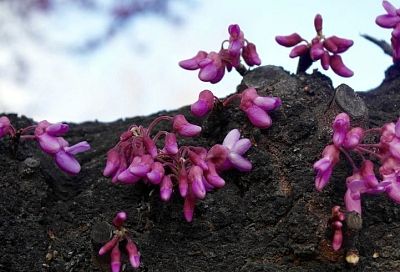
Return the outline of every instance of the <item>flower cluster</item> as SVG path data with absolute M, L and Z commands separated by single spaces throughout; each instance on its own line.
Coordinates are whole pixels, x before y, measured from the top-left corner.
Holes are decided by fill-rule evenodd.
M 52 124 L 45 120 L 40 122 L 36 125 L 30 126 L 23 129 L 17 130 L 12 126 L 9 120 L 6 116 L 0 117 L 0 138 L 9 135 L 13 141 L 18 143 L 19 139 L 26 140 L 33 140 L 37 141 L 42 151 L 52 156 L 57 166 L 63 171 L 71 175 L 77 175 L 80 171 L 81 167 L 78 161 L 76 160 L 75 155 L 79 153 L 84 152 L 90 149 L 90 145 L 85 141 L 80 142 L 72 146 L 62 137 L 69 129 L 67 124 L 60 123 Z
M 211 91 L 207 90 L 202 91 L 199 95 L 199 99 L 195 103 L 191 105 L 191 110 L 192 114 L 198 117 L 202 117 L 208 113 L 213 109 L 216 104 L 222 104 L 222 106 L 226 106 L 230 103 L 235 99 L 240 99 L 240 103 L 239 108 L 244 112 L 245 112 L 251 123 L 255 126 L 261 128 L 267 128 L 271 126 L 272 122 L 271 118 L 268 113 L 271 111 L 275 110 L 281 106 L 282 102 L 279 97 L 269 97 L 259 96 L 255 88 L 248 88 L 241 93 L 235 94 L 222 101 L 215 97 Z
M 336 36 L 325 37 L 322 32 L 322 15 L 316 14 L 314 21 L 314 25 L 317 35 L 309 42 L 296 33 L 286 36 L 276 36 L 276 41 L 281 45 L 287 47 L 291 47 L 295 46 L 290 53 L 289 57 L 293 58 L 298 57 L 307 59 L 308 64 L 303 68 L 302 73 L 314 62 L 320 60 L 323 69 L 328 70 L 330 66 L 334 72 L 340 76 L 345 77 L 349 77 L 353 76 L 353 72 L 345 66 L 340 55 L 342 53 L 348 50 L 353 45 L 353 41 L 351 40 L 340 38 Z M 305 44 L 300 44 L 301 42 L 305 42 Z
M 160 187 L 160 198 L 165 201 L 170 200 L 175 184 L 179 189 L 180 194 L 184 199 L 184 217 L 188 222 L 192 221 L 196 200 L 205 198 L 207 191 L 223 187 L 226 182 L 220 177 L 220 172 L 233 168 L 243 171 L 250 171 L 252 167 L 251 163 L 242 156 L 251 146 L 249 139 L 240 139 L 240 132 L 236 128 L 228 133 L 222 145 L 216 144 L 208 150 L 204 147 L 184 146 L 178 147 L 176 135 L 191 137 L 198 135 L 201 131 L 201 127 L 188 123 L 183 115 L 178 115 L 174 117 L 162 116 L 155 119 L 147 128 L 134 125 L 121 135 L 120 142 L 108 152 L 107 161 L 103 174 L 108 177 L 112 177 L 113 183 L 134 184 L 140 180 Z M 172 122 L 172 131 L 159 131 L 153 136 L 152 132 L 155 126 L 162 120 Z M 163 144 L 158 141 L 164 138 Z M 163 147 L 158 149 L 157 145 Z
M 384 193 L 395 202 L 400 204 L 400 118 L 395 124 L 394 122 L 388 123 L 379 128 L 374 128 L 365 130 L 360 127 L 351 128 L 350 117 L 345 113 L 340 113 L 335 119 L 332 125 L 333 131 L 333 144 L 326 146 L 322 154 L 322 158 L 314 164 L 314 168 L 317 173 L 315 184 L 317 190 L 320 191 L 328 184 L 334 166 L 339 162 L 341 152 L 353 168 L 353 172 L 351 176 L 347 177 L 346 182 L 347 189 L 344 197 L 344 201 L 347 212 L 355 212 L 361 216 L 362 210 L 361 199 L 363 194 L 375 194 Z M 368 134 L 374 133 L 379 134 L 381 140 L 377 143 L 362 143 Z M 366 158 L 367 155 L 375 158 L 380 162 L 379 169 L 380 178 L 377 177 L 374 170 L 374 163 Z M 350 152 L 357 154 L 363 159 L 358 168 L 350 155 Z
M 218 53 L 213 51 L 208 53 L 204 51 L 199 51 L 194 57 L 179 62 L 179 65 L 186 70 L 195 70 L 200 69 L 198 76 L 200 80 L 207 82 L 214 83 L 212 84 L 219 82 L 223 77 L 225 73 L 225 68 L 229 73 L 234 68 L 239 69 L 241 66 L 240 55 L 248 66 L 260 65 L 261 61 L 257 53 L 255 45 L 244 38 L 244 35 L 238 24 L 231 24 L 228 29 L 230 35 L 229 40 L 223 41 L 220 51 Z M 225 43 L 228 43 L 227 49 L 223 47 Z
M 122 211 L 117 213 L 112 222 L 115 228 L 114 235 L 111 240 L 101 247 L 98 253 L 100 256 L 110 251 L 111 263 L 111 272 L 119 272 L 121 267 L 121 259 L 120 242 L 126 241 L 125 249 L 128 254 L 129 259 L 130 263 L 133 268 L 138 268 L 140 265 L 140 253 L 139 253 L 136 245 L 129 236 L 127 229 L 122 226 L 125 221 L 126 221 L 127 217 L 126 213 Z
M 394 29 L 391 34 L 391 43 L 393 51 L 392 58 L 395 63 L 400 61 L 400 9 L 396 9 L 391 3 L 387 1 L 383 1 L 382 4 L 387 13 L 379 16 L 376 19 L 376 24 L 384 28 Z

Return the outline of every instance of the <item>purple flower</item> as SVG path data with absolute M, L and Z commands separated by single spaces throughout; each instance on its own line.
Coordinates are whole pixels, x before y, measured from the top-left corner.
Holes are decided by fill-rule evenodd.
M 333 36 L 326 38 L 323 43 L 324 47 L 329 51 L 332 53 L 337 54 L 342 53 L 346 51 L 353 45 L 353 41 L 348 39 L 340 38 L 336 36 Z
M 68 125 L 59 123 L 57 124 L 52 124 L 44 120 L 44 121 L 39 122 L 34 132 L 35 138 L 39 144 L 40 148 L 46 153 L 52 155 L 58 167 L 65 172 L 69 174 L 74 175 L 79 173 L 81 168 L 79 162 L 75 159 L 74 155 L 79 153 L 84 152 L 90 149 L 90 145 L 85 141 L 79 143 L 69 147 L 69 143 L 65 139 L 59 136 L 65 134 L 68 130 Z
M 107 177 L 113 176 L 117 171 L 120 165 L 120 155 L 116 149 L 114 147 L 107 152 L 107 159 L 106 166 L 103 172 L 103 175 Z
M 343 240 L 343 233 L 342 231 L 343 223 L 342 223 L 345 219 L 345 215 L 344 213 L 340 211 L 340 206 L 334 206 L 332 209 L 331 226 L 334 232 L 332 242 L 332 246 L 335 251 L 339 250 L 342 244 Z
M 290 58 L 293 58 L 301 56 L 309 53 L 310 51 L 310 47 L 309 49 L 308 45 L 301 44 L 294 47 L 291 51 L 289 55 Z
M 71 175 L 75 175 L 79 173 L 81 168 L 79 162 L 75 159 L 74 155 L 78 154 L 79 153 L 87 151 L 90 149 L 90 145 L 85 141 L 84 141 L 71 146 L 63 146 L 61 150 L 56 153 L 55 152 L 54 158 L 57 165 L 60 169 L 67 173 Z
M 206 58 L 208 54 L 207 53 L 203 51 L 199 51 L 197 54 L 197 55 L 190 59 L 184 60 L 179 62 L 179 66 L 187 70 L 196 70 L 200 68 L 199 63 Z
M 213 51 L 209 52 L 199 51 L 197 55 L 192 58 L 179 62 L 179 65 L 183 68 L 189 70 L 195 70 L 200 69 L 198 76 L 200 80 L 214 84 L 220 81 L 223 77 L 225 73 L 225 68 L 229 73 L 233 67 L 237 68 L 241 67 L 240 59 L 241 56 L 249 66 L 260 65 L 261 61 L 256 50 L 256 46 L 243 37 L 244 35 L 238 24 L 233 24 L 228 27 L 229 36 L 229 40 L 226 40 L 222 43 L 228 42 L 227 48 L 221 47 L 218 53 Z
M 400 61 L 400 41 L 399 43 L 400 35 L 400 9 L 396 9 L 391 3 L 387 1 L 383 1 L 382 4 L 387 13 L 388 14 L 381 15 L 376 18 L 375 23 L 384 28 L 392 28 L 393 30 L 391 34 L 392 35 L 391 39 L 391 43 L 393 51 L 393 62 L 397 62 Z
M 169 175 L 165 175 L 162 180 L 161 182 L 160 189 L 160 198 L 164 201 L 169 201 L 170 198 L 172 194 L 172 190 L 173 186 L 171 179 Z
M 188 175 L 188 179 L 189 183 L 191 186 L 191 190 L 194 196 L 199 199 L 204 199 L 206 195 L 206 190 L 203 181 L 203 170 L 198 166 L 192 166 L 189 170 Z
M 361 195 L 365 193 L 372 194 L 376 194 L 381 193 L 385 191 L 385 186 L 379 183 L 378 179 L 376 177 L 373 169 L 374 167 L 373 163 L 369 160 L 363 160 L 360 170 L 356 172 L 351 176 L 346 179 L 347 190 L 345 197 L 346 210 L 350 212 L 355 211 L 361 215 Z
M 347 132 L 343 145 L 344 148 L 349 150 L 354 149 L 360 144 L 362 140 L 364 135 L 364 131 L 363 129 L 359 127 L 356 127 Z
M 200 71 L 199 72 L 198 76 L 201 81 L 213 83 L 213 84 L 219 82 L 222 78 L 224 76 L 225 68 L 224 62 L 223 62 L 221 57 L 219 53 L 214 52 L 210 52 L 205 59 L 199 62 Z
M 240 51 L 244 45 L 245 40 L 244 39 L 244 35 L 242 31 L 240 29 L 239 25 L 235 24 L 233 24 L 229 26 L 228 31 L 230 35 L 229 41 L 229 45 L 228 49 L 229 53 L 230 54 L 234 56 L 240 55 Z
M 244 60 L 248 66 L 260 65 L 261 64 L 261 60 L 259 57 L 258 53 L 257 53 L 255 44 L 249 42 L 243 47 L 242 56 Z
M 343 226 L 342 222 L 338 221 L 334 221 L 336 222 L 332 223 L 332 227 L 334 231 L 332 246 L 335 251 L 338 251 L 340 248 L 342 244 L 343 240 L 342 226 Z
M 246 138 L 240 139 L 240 133 L 238 129 L 232 129 L 226 136 L 223 142 L 223 146 L 228 150 L 227 160 L 224 163 L 223 169 L 228 169 L 233 167 L 241 171 L 249 171 L 253 168 L 251 162 L 242 156 L 251 146 L 250 140 Z
M 335 55 L 330 56 L 330 66 L 334 72 L 340 76 L 345 77 L 349 77 L 353 76 L 354 73 L 348 68 L 345 66 L 340 55 L 335 54 Z
M 121 264 L 121 255 L 118 244 L 112 249 L 110 256 L 111 256 L 111 271 L 114 272 L 120 272 Z
M 382 182 L 385 186 L 385 191 L 390 198 L 395 202 L 399 204 L 400 204 L 400 178 L 397 172 L 392 174 L 388 175 L 383 175 L 383 179 L 384 178 Z
M 113 224 L 115 228 L 114 235 L 111 240 L 101 247 L 98 253 L 101 256 L 110 251 L 110 264 L 112 272 L 119 272 L 121 267 L 121 261 L 120 242 L 126 241 L 125 248 L 127 254 L 131 263 L 132 267 L 137 268 L 140 266 L 140 253 L 137 248 L 136 244 L 133 242 L 129 236 L 129 232 L 121 225 L 126 221 L 127 217 L 126 212 L 119 212 L 113 220 Z
M 398 11 L 391 3 L 387 1 L 383 1 L 382 4 L 387 13 L 388 14 L 381 15 L 376 18 L 375 23 L 384 28 L 395 28 L 398 23 L 400 22 L 400 18 L 398 12 Z
M 184 216 L 187 222 L 191 222 L 192 221 L 195 207 L 195 203 L 196 201 L 194 196 L 190 193 L 188 193 L 185 198 L 184 201 L 184 206 L 183 208 Z
M 286 47 L 292 47 L 298 44 L 304 40 L 299 34 L 295 33 L 285 36 L 276 36 L 275 39 L 277 42 L 279 44 Z
M 206 180 L 207 180 L 209 184 L 216 188 L 222 188 L 225 184 L 225 183 L 224 179 L 221 178 L 217 172 L 216 167 L 213 163 L 209 162 L 207 162 L 207 167 L 208 169 L 205 173 Z
M 181 168 L 179 172 L 178 179 L 178 183 L 180 195 L 184 198 L 188 195 L 188 181 L 187 172 L 185 168 Z
M 139 268 L 140 264 L 140 254 L 138 250 L 136 245 L 131 239 L 127 238 L 127 243 L 125 247 L 126 251 L 128 252 L 128 256 L 130 261 L 131 266 L 134 268 Z
M 182 136 L 191 137 L 198 135 L 201 131 L 201 127 L 200 127 L 196 125 L 190 124 L 182 114 L 178 114 L 180 115 L 176 115 L 173 119 L 173 130 Z
M 151 167 L 151 171 L 149 171 L 146 175 L 147 179 L 153 184 L 159 184 L 163 178 L 165 173 L 165 171 L 163 165 L 159 162 L 154 162 Z
M 165 136 L 165 143 L 163 151 L 168 154 L 174 155 L 177 154 L 179 149 L 178 146 L 175 134 L 173 133 L 169 133 L 167 132 Z
M 192 114 L 198 117 L 202 117 L 208 113 L 213 109 L 214 105 L 214 100 L 215 98 L 212 92 L 208 90 L 202 90 L 204 91 L 200 92 L 198 101 L 191 105 L 191 110 Z
M 10 129 L 11 123 L 10 125 L 10 121 L 6 116 L 2 116 L 1 118 L 0 116 L 0 138 L 8 134 Z
M 127 218 L 127 214 L 123 211 L 119 212 L 118 212 L 114 218 L 112 222 L 115 227 L 121 227 L 126 220 Z
M 255 88 L 249 88 L 244 90 L 242 94 L 240 105 L 240 109 L 244 111 L 252 124 L 257 127 L 262 128 L 267 128 L 272 125 L 272 121 L 268 113 L 268 111 L 274 110 L 281 105 L 281 101 L 279 98 L 269 97 L 262 97 L 258 95 Z
M 350 127 L 350 120 L 349 116 L 345 113 L 341 113 L 336 116 L 334 121 L 332 125 L 334 134 L 333 135 L 333 143 L 334 143 L 336 147 L 340 147 L 343 143 L 346 137 L 346 135 Z
M 323 20 L 321 15 L 317 14 L 314 19 L 314 25 L 317 35 L 312 39 L 310 43 L 303 39 L 297 32 L 287 36 L 276 36 L 275 39 L 279 45 L 287 47 L 296 46 L 290 51 L 289 57 L 293 58 L 298 57 L 305 57 L 314 61 L 320 60 L 322 68 L 326 70 L 330 67 L 337 74 L 344 77 L 349 77 L 353 75 L 352 71 L 344 65 L 341 58 L 338 54 L 344 52 L 353 45 L 353 41 L 351 40 L 340 38 L 336 36 L 332 36 L 327 38 L 322 34 L 322 28 Z M 308 67 L 301 67 L 303 73 Z M 300 44 L 303 40 L 306 44 Z
M 321 33 L 323 26 L 323 20 L 321 15 L 319 14 L 317 14 L 314 19 L 314 25 L 315 29 L 318 34 Z
M 315 185 L 317 190 L 320 191 L 327 185 L 331 176 L 333 168 L 337 163 L 339 160 L 339 149 L 336 148 L 335 145 L 329 145 L 327 146 L 326 146 L 322 153 L 323 158 L 317 161 L 313 166 L 315 171 L 317 172 L 317 176 L 315 180 Z

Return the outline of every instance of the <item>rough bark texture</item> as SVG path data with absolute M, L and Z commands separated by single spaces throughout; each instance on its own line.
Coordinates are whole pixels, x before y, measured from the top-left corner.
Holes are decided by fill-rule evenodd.
M 343 162 L 336 167 L 331 182 L 321 194 L 314 189 L 314 175 L 312 166 L 331 137 L 331 123 L 335 114 L 344 110 L 352 114 L 353 120 L 363 126 L 374 126 L 398 119 L 400 103 L 400 75 L 395 67 L 388 70 L 386 78 L 378 88 L 367 93 L 359 93 L 360 98 L 344 85 L 334 90 L 329 79 L 316 71 L 312 74 L 292 75 L 277 67 L 267 66 L 256 69 L 246 75 L 238 90 L 253 85 L 262 93 L 282 97 L 283 107 L 272 114 L 273 126 L 265 131 L 251 126 L 244 114 L 233 106 L 214 112 L 203 122 L 204 130 L 201 137 L 185 141 L 192 144 L 209 146 L 221 142 L 228 131 L 236 127 L 255 144 L 247 153 L 254 167 L 250 173 L 228 172 L 223 176 L 227 182 L 226 187 L 207 195 L 206 199 L 197 204 L 193 223 L 186 223 L 182 214 L 182 199 L 176 194 L 168 204 L 160 201 L 157 189 L 140 184 L 133 186 L 116 186 L 101 174 L 107 150 L 115 144 L 120 134 L 132 124 L 147 124 L 156 116 L 167 113 L 161 112 L 151 116 L 131 118 L 110 123 L 89 122 L 72 126 L 67 139 L 72 143 L 85 139 L 91 143 L 93 150 L 79 156 L 83 169 L 77 177 L 69 177 L 61 173 L 47 156 L 41 154 L 35 143 L 30 142 L 21 144 L 16 160 L 10 156 L 7 139 L 0 140 L 0 271 L 108 271 L 107 259 L 100 259 L 95 255 L 99 244 L 94 240 L 110 235 L 104 222 L 110 222 L 117 211 L 123 210 L 128 213 L 127 225 L 143 256 L 140 271 L 344 271 L 400 271 L 400 207 L 384 196 L 367 196 L 363 198 L 363 228 L 354 240 L 360 255 L 358 266 L 350 266 L 344 261 L 345 251 L 334 252 L 330 245 L 331 231 L 328 225 L 331 209 L 335 205 L 343 206 L 344 184 L 352 169 Z M 17 128 L 33 122 L 29 119 L 8 114 Z M 193 122 L 201 124 L 201 120 L 191 118 L 187 106 L 168 114 L 184 113 Z M 127 264 L 124 271 L 134 271 Z

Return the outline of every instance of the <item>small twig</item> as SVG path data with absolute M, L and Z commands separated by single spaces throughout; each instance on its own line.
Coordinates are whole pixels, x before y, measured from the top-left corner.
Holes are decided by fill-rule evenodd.
M 384 53 L 392 57 L 393 53 L 393 49 L 392 49 L 391 45 L 384 40 L 379 40 L 373 37 L 366 34 L 360 34 L 362 37 L 373 43 L 382 49 Z
M 248 69 L 242 64 L 241 64 L 237 67 L 235 67 L 236 71 L 243 77 L 248 71 Z

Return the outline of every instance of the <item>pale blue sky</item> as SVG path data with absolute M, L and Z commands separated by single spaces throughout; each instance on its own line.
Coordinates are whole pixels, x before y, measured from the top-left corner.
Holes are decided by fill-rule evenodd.
M 129 25 L 124 31 L 104 47 L 89 55 L 78 57 L 66 54 L 39 45 L 18 28 L 20 22 L 15 22 L 11 15 L 3 10 L 0 14 L 4 21 L 9 23 L 15 42 L 12 48 L 0 45 L 0 64 L 6 64 L 8 54 L 18 52 L 30 61 L 32 70 L 25 84 L 19 84 L 8 77 L 0 78 L 0 111 L 15 112 L 32 117 L 36 120 L 47 119 L 54 122 L 63 120 L 77 122 L 91 120 L 111 121 L 119 118 L 149 114 L 160 110 L 177 108 L 195 101 L 199 92 L 208 88 L 221 98 L 233 92 L 241 78 L 234 72 L 228 73 L 220 83 L 214 85 L 198 81 L 196 72 L 181 70 L 177 64 L 179 60 L 191 57 L 199 50 L 218 50 L 221 41 L 228 37 L 227 28 L 230 23 L 238 23 L 244 32 L 246 38 L 255 43 L 263 64 L 272 64 L 280 66 L 291 72 L 295 72 L 297 60 L 288 58 L 290 49 L 279 46 L 273 38 L 277 35 L 285 35 L 297 32 L 307 39 L 314 37 L 313 18 L 319 12 L 324 18 L 324 32 L 326 36 L 334 35 L 355 40 L 355 45 L 342 55 L 344 62 L 356 74 L 351 78 L 347 79 L 336 76 L 331 70 L 322 72 L 332 78 L 335 86 L 345 82 L 359 92 L 378 86 L 383 78 L 384 72 L 392 60 L 377 47 L 359 36 L 360 33 L 367 33 L 377 38 L 389 40 L 390 30 L 380 29 L 374 22 L 376 16 L 384 13 L 381 1 L 317 0 L 290 0 L 270 1 L 256 0 L 236 1 L 222 0 L 218 1 L 206 0 L 190 5 L 174 4 L 176 12 L 184 18 L 183 24 L 176 26 L 163 19 L 150 16 L 140 19 Z M 63 11 L 48 18 L 37 17 L 34 25 L 56 44 L 72 41 L 82 33 L 93 33 L 104 25 L 102 18 L 97 16 L 81 18 L 79 12 Z M 318 62 L 311 67 L 322 70 Z M 400 3 L 392 2 L 396 7 Z

